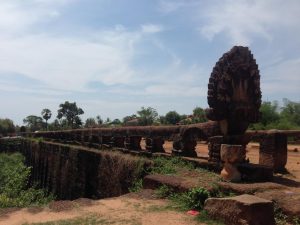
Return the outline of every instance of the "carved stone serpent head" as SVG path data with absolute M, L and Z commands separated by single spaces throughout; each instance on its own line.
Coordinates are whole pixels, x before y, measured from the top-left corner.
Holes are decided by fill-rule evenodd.
M 231 50 L 223 55 L 216 64 L 210 76 L 208 87 L 208 103 L 210 108 L 206 111 L 207 116 L 210 120 L 219 121 L 221 126 L 222 133 L 225 135 L 238 135 L 244 133 L 250 123 L 257 122 L 260 116 L 259 110 L 261 102 L 260 77 L 258 67 L 255 60 L 248 47 L 238 46 L 234 46 Z

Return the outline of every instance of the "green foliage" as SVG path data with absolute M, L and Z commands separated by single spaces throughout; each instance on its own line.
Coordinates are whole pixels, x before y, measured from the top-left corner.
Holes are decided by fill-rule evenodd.
M 261 114 L 261 118 L 259 123 L 254 124 L 250 126 L 250 129 L 258 130 L 277 129 L 283 130 L 296 129 L 300 129 L 300 103 L 296 102 L 293 102 L 287 99 L 283 99 L 283 107 L 280 108 L 277 101 L 271 102 L 263 102 L 260 109 Z
M 169 112 L 165 115 L 164 120 L 165 124 L 170 124 L 174 125 L 178 123 L 181 119 L 181 116 L 175 111 L 171 111 Z
M 164 157 L 157 157 L 153 159 L 153 163 L 154 162 L 152 169 L 151 167 L 151 173 L 154 174 L 173 174 L 177 172 L 179 168 L 180 169 L 184 168 L 189 169 L 193 169 L 194 167 L 194 165 L 192 163 L 185 161 L 179 157 L 172 157 L 168 158 Z
M 130 192 L 139 192 L 143 187 L 143 179 L 136 179 L 133 183 L 133 184 L 129 189 Z
M 51 118 L 52 114 L 51 110 L 50 110 L 46 108 L 42 110 L 41 114 L 43 118 L 44 120 L 45 118 L 46 124 L 47 126 L 47 121 Z
M 142 107 L 140 111 L 137 111 L 139 123 L 139 125 L 144 126 L 151 125 L 158 120 L 158 115 L 157 111 L 153 108 L 149 107 L 148 108 Z
M 164 198 L 169 197 L 172 193 L 173 195 L 173 189 L 169 187 L 166 185 L 161 185 L 160 187 L 155 190 L 155 196 L 159 198 Z
M 14 133 L 16 129 L 15 130 L 15 126 L 12 120 L 5 118 L 7 119 L 1 119 L 0 117 L 0 136 L 6 136 L 10 133 Z
M 27 116 L 24 120 L 23 118 L 23 122 L 30 130 L 32 132 L 39 130 L 41 130 L 45 127 L 44 124 L 42 117 L 39 117 L 34 115 L 31 115 Z
M 51 200 L 54 196 L 48 196 L 43 190 L 33 187 L 28 189 L 28 180 L 30 175 L 31 169 L 24 165 L 24 158 L 20 153 L 15 153 L 10 155 L 6 154 L 0 154 L 0 208 L 13 207 L 25 207 L 31 205 L 40 205 L 45 204 Z
M 97 125 L 96 120 L 93 118 L 87 118 L 85 122 L 84 128 L 85 127 L 86 128 L 90 128 L 98 126 Z
M 125 116 L 122 121 L 124 122 L 122 123 L 126 125 L 129 121 L 136 120 L 137 119 L 137 115 L 134 114 L 130 116 Z
M 100 115 L 98 115 L 97 114 L 96 119 L 98 125 L 102 125 L 103 123 L 103 121 Z
M 199 123 L 206 122 L 209 120 L 206 118 L 206 114 L 203 108 L 199 107 L 196 107 L 193 111 L 193 123 Z
M 60 119 L 65 118 L 68 126 L 72 128 L 79 128 L 82 124 L 81 118 L 78 116 L 84 114 L 84 112 L 81 108 L 77 107 L 76 102 L 71 103 L 67 101 L 65 101 L 65 103 L 60 104 L 59 107 L 57 118 Z
M 196 187 L 198 188 L 194 188 L 189 191 L 182 193 L 175 193 L 171 195 L 169 197 L 173 204 L 173 208 L 183 211 L 189 210 L 192 209 L 200 210 L 203 208 L 205 200 L 210 197 L 210 192 L 205 189 L 201 187 Z

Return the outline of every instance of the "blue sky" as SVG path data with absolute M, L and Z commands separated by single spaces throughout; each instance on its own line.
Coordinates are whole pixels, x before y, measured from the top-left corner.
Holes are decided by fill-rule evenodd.
M 300 85 L 300 0 L 294 0 L 155 0 L 0 0 L 0 99 L 1 103 L 0 118 L 7 117 L 22 125 L 22 119 L 31 114 L 38 115 L 44 107 L 52 110 L 54 119 L 59 104 L 65 101 L 75 101 L 85 112 L 83 119 L 99 115 L 103 118 L 121 118 L 134 113 L 143 106 L 150 106 L 156 109 L 161 115 L 173 109 L 181 113 L 190 114 L 196 106 L 207 107 L 206 95 L 209 76 L 216 61 L 235 44 L 249 46 L 257 61 L 261 74 L 261 87 L 264 100 L 270 101 L 285 98 L 299 102 Z

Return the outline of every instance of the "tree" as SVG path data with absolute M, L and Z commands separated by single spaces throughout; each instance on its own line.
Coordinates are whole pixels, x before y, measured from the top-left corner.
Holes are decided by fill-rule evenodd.
M 115 119 L 109 124 L 116 125 L 121 125 L 122 123 L 119 119 Z
M 201 123 L 209 121 L 207 120 L 206 115 L 204 109 L 200 107 L 196 107 L 193 111 L 193 123 Z
M 294 102 L 287 99 L 283 99 L 284 107 L 281 108 L 282 110 L 280 114 L 280 120 L 284 120 L 289 122 L 290 123 L 295 125 L 293 126 L 300 126 L 300 103 Z
M 278 122 L 280 118 L 280 115 L 278 111 L 278 102 L 268 102 L 266 101 L 261 104 L 260 110 L 261 114 L 261 118 L 260 123 L 264 126 L 266 126 L 273 123 L 273 124 Z
M 96 119 L 98 125 L 102 125 L 103 123 L 103 121 L 100 115 L 98 115 L 97 114 Z
M 51 130 L 58 130 L 62 129 L 62 125 L 61 125 L 59 120 L 57 119 L 56 119 L 51 123 L 49 124 L 48 129 Z
M 45 119 L 46 123 L 46 127 L 48 130 L 48 122 L 47 121 L 51 118 L 52 114 L 52 112 L 48 109 L 46 108 L 42 110 L 41 114 L 43 118 L 44 119 Z
M 84 114 L 84 112 L 81 108 L 77 107 L 76 102 L 71 103 L 67 101 L 66 102 L 59 105 L 60 109 L 59 108 L 57 118 L 60 119 L 65 118 L 67 122 L 67 125 L 72 128 L 77 128 L 81 126 L 82 124 L 81 118 L 78 116 Z
M 138 116 L 139 124 L 143 126 L 151 125 L 158 119 L 158 115 L 157 111 L 153 108 L 149 107 L 148 108 L 142 107 L 140 111 L 137 111 Z
M 16 129 L 14 124 L 12 120 L 7 118 L 5 119 L 0 119 L 0 136 L 6 136 L 10 133 L 14 133 Z
M 128 121 L 134 120 L 137 119 L 137 115 L 133 114 L 130 116 L 125 116 L 122 121 L 124 122 L 122 123 L 126 125 Z
M 173 125 L 177 124 L 180 120 L 181 118 L 179 114 L 175 111 L 171 111 L 166 114 L 164 119 L 165 119 L 166 124 L 173 124 Z
M 29 128 L 31 132 L 38 131 L 36 130 L 41 130 L 44 126 L 43 119 L 40 117 L 34 115 L 31 115 L 27 116 L 24 120 L 23 118 L 23 123 Z
M 96 127 L 97 125 L 96 120 L 93 118 L 87 118 L 85 122 L 85 127 L 88 128 Z

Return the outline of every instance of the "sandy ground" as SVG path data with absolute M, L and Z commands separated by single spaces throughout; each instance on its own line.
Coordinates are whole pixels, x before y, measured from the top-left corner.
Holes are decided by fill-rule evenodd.
M 100 200 L 84 200 L 90 202 L 87 204 L 83 204 L 78 200 L 74 202 L 68 201 L 55 202 L 56 206 L 52 207 L 31 209 L 26 208 L 0 214 L 0 225 L 14 225 L 38 223 L 53 221 L 68 220 L 76 220 L 77 224 L 87 225 L 89 220 L 96 220 L 99 222 L 91 224 L 117 224 L 148 225 L 160 224 L 167 225 L 185 225 L 202 224 L 196 222 L 194 216 L 166 209 L 167 204 L 167 200 L 149 199 L 138 197 L 133 194 L 129 194 L 120 197 Z M 80 217 L 80 223 L 77 222 Z

